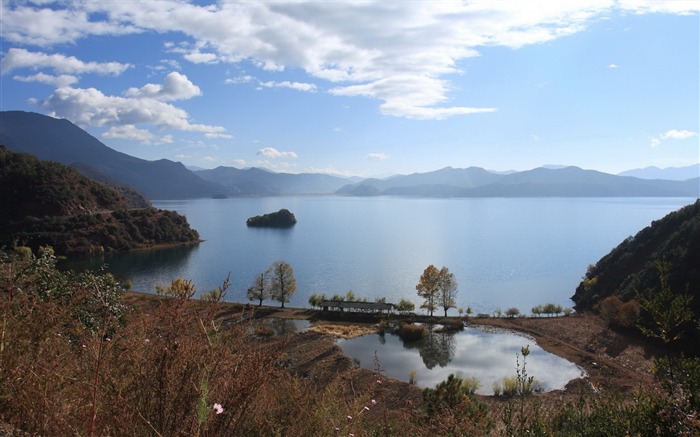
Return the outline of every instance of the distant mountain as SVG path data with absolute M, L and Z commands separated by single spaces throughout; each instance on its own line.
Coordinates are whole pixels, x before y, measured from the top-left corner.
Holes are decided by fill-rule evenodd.
M 221 191 L 221 187 L 203 180 L 187 169 L 181 163 L 163 159 L 156 161 L 148 161 L 115 151 L 69 121 L 64 119 L 57 119 L 35 113 L 16 111 L 0 112 L 0 143 L 12 151 L 32 154 L 43 160 L 51 160 L 67 165 L 74 165 L 93 179 L 108 182 L 115 182 L 133 187 L 151 199 L 172 199 L 211 196 Z
M 74 169 L 52 161 L 41 161 L 32 155 L 12 152 L 0 145 L 0 248 L 7 248 L 15 245 L 28 246 L 36 251 L 39 246 L 51 246 L 61 255 L 110 252 L 152 247 L 156 245 L 182 244 L 199 242 L 199 234 L 190 228 L 185 217 L 171 211 L 164 211 L 151 207 L 133 208 L 133 201 L 111 187 L 89 179 Z
M 209 170 L 201 170 L 194 172 L 202 179 L 219 185 L 225 188 L 226 192 L 233 195 L 286 195 L 309 194 L 332 194 L 351 180 L 342 177 L 323 174 L 307 173 L 298 174 L 278 173 L 263 169 L 257 168 L 239 169 L 231 167 L 219 167 Z
M 372 195 L 400 195 L 450 197 L 696 197 L 700 196 L 700 178 L 683 181 L 651 180 L 618 176 L 591 170 L 584 170 L 577 167 L 551 168 L 539 168 L 527 171 L 504 174 L 496 174 L 480 168 L 455 169 L 448 167 L 434 172 L 395 177 L 383 180 L 369 179 L 358 183 L 345 186 L 338 190 L 338 194 L 361 196 Z
M 684 180 L 700 177 L 700 163 L 683 167 L 671 167 L 662 169 L 657 167 L 652 166 L 641 169 L 635 169 L 626 171 L 618 174 L 620 176 L 630 176 L 645 179 L 659 179 L 683 181 Z
M 477 187 L 494 183 L 501 179 L 503 175 L 493 173 L 478 167 L 471 167 L 464 169 L 456 169 L 449 166 L 439 170 L 425 173 L 416 173 L 409 175 L 399 175 L 384 179 L 367 179 L 357 183 L 347 185 L 338 190 L 337 194 L 358 195 L 368 195 L 362 193 L 371 193 L 371 195 L 409 195 L 432 196 L 458 196 L 463 189 Z

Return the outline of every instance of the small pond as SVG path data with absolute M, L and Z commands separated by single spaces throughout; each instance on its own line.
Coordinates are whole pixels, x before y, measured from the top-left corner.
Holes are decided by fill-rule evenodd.
M 570 381 L 581 376 L 583 372 L 578 366 L 558 356 L 543 350 L 531 338 L 508 331 L 467 328 L 462 331 L 440 332 L 436 329 L 428 332 L 424 338 L 414 341 L 403 341 L 399 336 L 388 332 L 382 335 L 369 335 L 347 340 L 340 339 L 337 343 L 346 355 L 350 356 L 364 368 L 375 370 L 375 351 L 385 376 L 409 382 L 409 373 L 415 372 L 415 383 L 421 387 L 433 387 L 453 373 L 466 377 L 477 377 L 481 385 L 477 393 L 485 395 L 493 395 L 493 382 L 502 383 L 504 377 L 514 377 L 516 373 L 516 354 L 522 367 L 521 347 L 529 346 L 526 370 L 528 375 L 539 381 L 539 390 L 548 391 L 562 388 Z

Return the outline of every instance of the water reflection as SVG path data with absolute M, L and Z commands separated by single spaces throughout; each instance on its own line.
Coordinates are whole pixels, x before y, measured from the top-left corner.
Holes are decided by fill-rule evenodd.
M 310 322 L 306 320 L 285 319 L 279 318 L 266 318 L 255 322 L 255 331 L 258 335 L 271 336 L 282 336 L 294 334 L 300 332 L 304 332 L 308 329 Z
M 125 253 L 108 254 L 78 257 L 62 260 L 59 264 L 58 268 L 78 271 L 89 270 L 96 270 L 106 265 L 108 266 L 108 271 L 121 280 L 132 279 L 132 289 L 141 291 L 154 292 L 154 284 L 167 285 L 174 279 L 178 277 L 184 277 L 189 267 L 189 260 L 199 249 L 199 245 L 187 245 L 168 248 L 136 251 Z M 142 279 L 147 276 L 151 277 L 147 280 Z
M 436 366 L 443 367 L 447 366 L 455 357 L 456 343 L 455 333 L 438 330 L 431 327 L 422 339 L 415 341 L 406 341 L 402 340 L 404 348 L 409 349 L 417 349 L 422 360 L 425 366 L 428 370 L 432 369 Z
M 404 342 L 396 335 L 388 333 L 381 340 L 379 335 L 370 335 L 348 340 L 338 340 L 338 344 L 346 354 L 366 368 L 374 370 L 374 358 L 376 354 L 386 375 L 406 382 L 410 372 L 415 371 L 417 385 L 424 387 L 432 387 L 444 380 L 452 373 L 477 377 L 481 384 L 478 393 L 488 395 L 493 393 L 492 386 L 494 382 L 501 382 L 505 376 L 515 376 L 516 356 L 524 345 L 530 345 L 530 354 L 527 358 L 527 372 L 540 382 L 540 387 L 546 391 L 563 388 L 569 381 L 581 376 L 582 370 L 574 364 L 542 349 L 530 338 L 509 332 L 501 331 L 487 331 L 475 328 L 468 328 L 460 332 L 447 332 L 431 331 L 424 339 L 413 342 Z

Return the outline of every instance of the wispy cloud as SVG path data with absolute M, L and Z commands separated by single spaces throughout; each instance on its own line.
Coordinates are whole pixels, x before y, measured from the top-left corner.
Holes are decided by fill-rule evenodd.
M 295 82 L 285 81 L 279 82 L 269 81 L 267 82 L 260 82 L 259 86 L 263 88 L 287 88 L 296 90 L 301 91 L 316 91 L 316 85 L 309 83 Z
M 683 140 L 697 136 L 698 136 L 698 132 L 687 130 L 683 130 L 671 129 L 660 135 L 651 138 L 650 146 L 655 147 L 659 145 L 665 140 L 671 139 L 672 140 Z
M 369 160 L 376 161 L 380 161 L 389 159 L 389 156 L 384 153 L 371 153 L 365 156 L 365 158 Z
M 379 110 L 386 115 L 419 119 L 440 119 L 461 115 L 495 112 L 496 108 L 451 101 L 450 75 L 460 73 L 459 62 L 467 58 L 479 56 L 483 47 L 502 46 L 516 49 L 528 45 L 545 43 L 583 31 L 592 22 L 616 12 L 691 14 L 700 11 L 697 1 L 603 0 L 575 0 L 563 2 L 541 2 L 534 9 L 529 2 L 503 1 L 440 2 L 436 1 L 408 2 L 365 1 L 361 2 L 224 2 L 202 5 L 174 0 L 140 2 L 138 8 L 131 2 L 93 2 L 65 0 L 49 8 L 36 3 L 2 2 L 3 38 L 13 43 L 46 46 L 71 43 L 91 35 L 120 35 L 141 32 L 153 32 L 184 35 L 189 42 L 171 44 L 167 49 L 189 62 L 198 64 L 247 62 L 273 75 L 284 70 L 297 69 L 318 80 L 328 81 L 332 95 L 368 97 L 380 101 Z M 310 83 L 273 81 L 262 83 L 308 91 L 315 89 Z
M 36 70 L 46 68 L 50 69 L 58 73 L 73 74 L 84 74 L 91 73 L 103 75 L 119 75 L 132 66 L 129 64 L 125 64 L 117 62 L 108 62 L 104 63 L 94 62 L 84 62 L 72 56 L 68 56 L 61 54 L 48 54 L 41 52 L 33 52 L 25 49 L 17 48 L 10 48 L 0 63 L 0 73 L 5 74 L 13 70 L 27 68 Z
M 296 153 L 292 151 L 280 151 L 272 147 L 266 147 L 258 150 L 257 155 L 272 159 L 286 158 L 290 158 L 294 159 L 298 157 Z
M 13 79 L 20 82 L 34 82 L 46 84 L 51 85 L 55 87 L 59 87 L 68 86 L 78 82 L 79 79 L 75 76 L 71 75 L 52 75 L 40 72 L 36 74 L 28 76 L 14 76 Z

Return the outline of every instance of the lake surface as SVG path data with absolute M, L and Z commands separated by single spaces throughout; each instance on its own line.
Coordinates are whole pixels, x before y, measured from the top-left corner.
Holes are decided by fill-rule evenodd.
M 192 280 L 200 293 L 211 291 L 231 273 L 231 285 L 226 300 L 246 302 L 246 291 L 256 277 L 277 260 L 283 260 L 293 266 L 298 289 L 288 306 L 306 307 L 311 293 L 344 294 L 351 289 L 357 297 L 373 300 L 381 296 L 394 303 L 405 297 L 420 306 L 415 287 L 424 269 L 430 264 L 448 267 L 459 283 L 457 306 L 487 313 L 515 306 L 527 314 L 534 305 L 549 303 L 572 306 L 570 299 L 590 263 L 594 263 L 622 241 L 668 213 L 693 202 L 691 198 L 531 198 L 437 199 L 431 198 L 311 196 L 153 201 L 155 207 L 175 210 L 185 215 L 204 240 L 199 246 L 129 253 L 80 261 L 96 267 L 104 263 L 119 277 L 131 279 L 135 291 L 154 292 L 157 284 L 166 285 L 177 276 Z M 247 228 L 245 220 L 249 217 L 276 211 L 285 207 L 296 215 L 298 224 L 290 229 Z
M 503 383 L 503 377 L 515 377 L 517 365 L 523 366 L 522 348 L 528 345 L 530 353 L 527 357 L 526 372 L 538 381 L 537 387 L 544 391 L 562 389 L 571 380 L 582 376 L 583 371 L 578 366 L 539 347 L 531 338 L 511 332 L 499 330 L 484 330 L 477 328 L 467 328 L 459 332 L 429 332 L 425 338 L 417 341 L 405 342 L 396 335 L 387 333 L 383 335 L 369 335 L 347 340 L 338 340 L 338 345 L 364 368 L 376 370 L 375 353 L 385 376 L 409 382 L 409 372 L 415 372 L 415 384 L 421 387 L 434 387 L 451 374 L 458 374 L 464 377 L 476 377 L 481 384 L 477 394 L 493 395 L 493 382 Z

